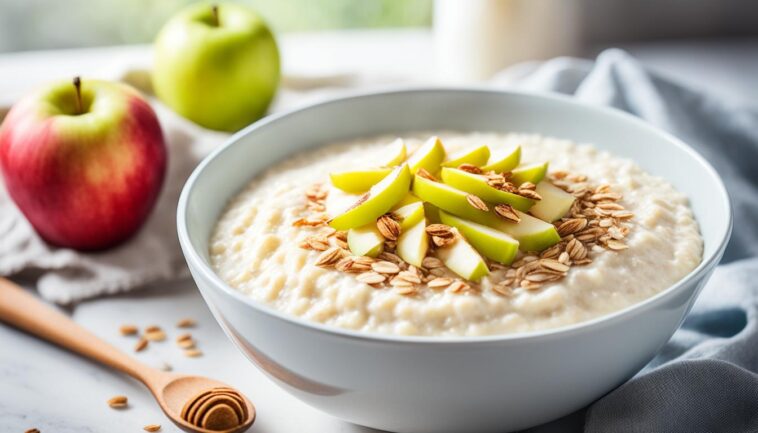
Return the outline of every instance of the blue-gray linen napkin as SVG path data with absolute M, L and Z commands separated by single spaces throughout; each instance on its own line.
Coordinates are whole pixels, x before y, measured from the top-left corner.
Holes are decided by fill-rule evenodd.
M 612 106 L 631 113 L 677 136 L 700 152 L 716 169 L 724 179 L 734 206 L 734 233 L 722 262 L 705 288 L 682 326 L 656 357 L 634 378 L 581 411 L 555 422 L 529 430 L 534 433 L 584 431 L 590 433 L 621 432 L 689 433 L 708 432 L 758 432 L 758 109 L 721 100 L 707 93 L 708 83 L 702 83 L 704 90 L 689 88 L 647 70 L 622 50 L 609 50 L 600 54 L 595 62 L 563 58 L 552 60 L 534 67 L 517 68 L 506 71 L 496 78 L 495 84 L 527 90 L 557 92 L 572 95 L 582 102 Z

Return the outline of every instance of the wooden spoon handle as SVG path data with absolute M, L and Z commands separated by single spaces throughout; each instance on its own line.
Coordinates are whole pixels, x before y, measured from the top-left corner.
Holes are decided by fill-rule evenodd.
M 124 372 L 145 383 L 161 373 L 133 359 L 78 325 L 66 316 L 40 301 L 19 286 L 4 278 L 0 278 L 0 320 L 91 359 Z

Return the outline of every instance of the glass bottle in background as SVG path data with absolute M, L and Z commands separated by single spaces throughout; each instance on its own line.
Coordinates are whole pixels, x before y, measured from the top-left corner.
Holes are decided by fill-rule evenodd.
M 446 83 L 472 83 L 488 79 L 504 68 L 519 61 L 547 59 L 554 56 L 576 54 L 579 28 L 576 0 L 435 0 L 433 20 L 435 55 L 435 68 L 439 81 Z

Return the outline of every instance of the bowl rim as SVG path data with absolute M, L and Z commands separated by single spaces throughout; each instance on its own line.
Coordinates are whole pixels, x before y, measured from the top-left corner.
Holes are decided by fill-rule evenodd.
M 483 86 L 434 87 L 430 86 L 396 86 L 378 90 L 347 92 L 340 96 L 267 116 L 235 133 L 203 159 L 195 168 L 183 186 L 177 208 L 177 231 L 180 244 L 189 267 L 200 273 L 216 291 L 275 319 L 283 320 L 293 325 L 328 334 L 337 337 L 376 343 L 441 345 L 452 344 L 458 345 L 523 342 L 538 339 L 554 339 L 585 332 L 592 328 L 607 326 L 656 307 L 675 295 L 684 287 L 706 276 L 722 257 L 733 228 L 733 212 L 731 200 L 722 179 L 712 165 L 694 149 L 668 132 L 658 128 L 636 116 L 613 107 L 590 104 L 575 100 L 572 96 L 550 92 L 533 92 L 509 89 L 499 89 Z M 239 142 L 246 136 L 273 123 L 282 121 L 293 115 L 349 100 L 379 97 L 398 94 L 431 93 L 438 92 L 461 92 L 499 94 L 541 99 L 549 103 L 557 102 L 597 112 L 601 115 L 615 117 L 660 136 L 686 153 L 717 181 L 721 204 L 726 210 L 727 219 L 718 240 L 718 245 L 708 257 L 703 257 L 698 266 L 676 282 L 653 296 L 625 308 L 584 321 L 560 327 L 524 332 L 475 336 L 408 336 L 357 331 L 311 321 L 279 311 L 268 305 L 258 302 L 236 290 L 223 281 L 203 259 L 191 242 L 187 227 L 187 212 L 189 196 L 208 165 L 217 157 Z

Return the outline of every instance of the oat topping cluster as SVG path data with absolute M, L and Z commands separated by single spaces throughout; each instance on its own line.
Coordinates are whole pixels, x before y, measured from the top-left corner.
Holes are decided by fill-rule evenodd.
M 586 176 L 555 170 L 546 176 L 552 184 L 576 198 L 568 214 L 553 223 L 560 237 L 560 242 L 540 252 L 519 252 L 515 261 L 508 266 L 487 259 L 492 290 L 501 296 L 512 296 L 515 290 L 535 290 L 564 279 L 573 266 L 584 266 L 592 263 L 594 257 L 607 251 L 616 252 L 626 249 L 625 239 L 632 228 L 631 220 L 634 215 L 619 203 L 623 196 L 606 184 L 597 185 L 590 182 Z M 336 230 L 328 226 L 325 202 L 329 191 L 320 183 L 310 185 L 305 194 L 304 216 L 293 223 L 295 227 L 313 231 L 299 246 L 304 249 L 322 252 L 314 265 L 356 275 L 356 280 L 379 289 L 391 288 L 401 295 L 412 296 L 424 287 L 434 290 L 446 290 L 453 293 L 480 293 L 481 284 L 459 278 L 449 271 L 441 260 L 435 256 L 435 249 L 448 246 L 458 241 L 461 235 L 450 226 L 434 222 L 426 226 L 426 233 L 431 241 L 429 250 L 420 267 L 407 263 L 396 254 L 397 240 L 401 233 L 401 218 L 390 211 L 376 219 L 377 229 L 385 239 L 383 252 L 376 257 L 352 255 L 347 245 L 347 232 Z M 462 164 L 457 169 L 486 176 L 489 186 L 537 201 L 542 200 L 533 183 L 525 182 L 517 187 L 509 181 L 510 173 L 484 172 L 471 164 Z M 509 204 L 496 204 L 493 211 L 502 219 L 515 223 L 521 221 L 517 213 Z M 490 211 L 490 206 L 478 196 L 468 193 L 466 200 L 470 206 L 483 211 Z M 417 175 L 433 181 L 439 181 L 430 173 L 422 168 Z

